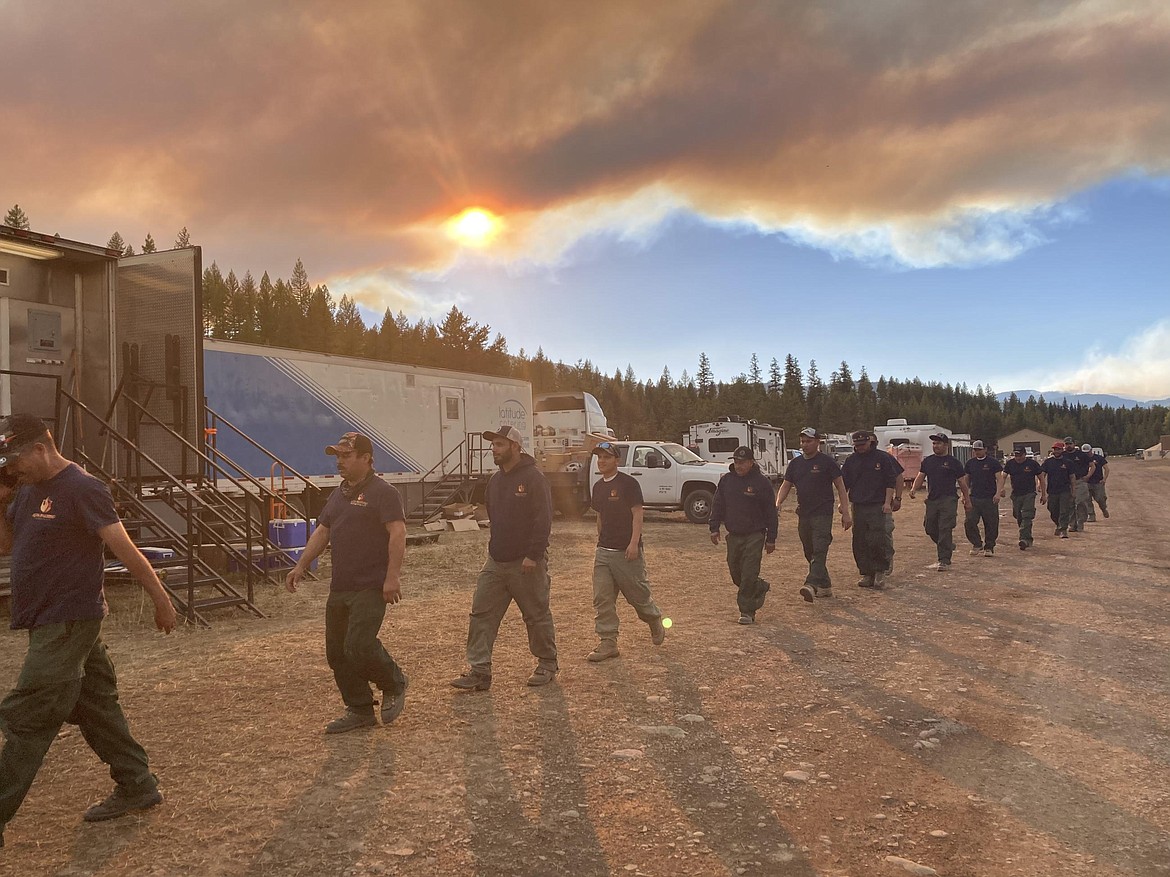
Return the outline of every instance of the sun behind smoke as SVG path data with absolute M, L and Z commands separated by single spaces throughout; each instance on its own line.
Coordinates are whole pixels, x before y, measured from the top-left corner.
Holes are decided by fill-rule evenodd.
M 465 246 L 485 247 L 495 238 L 502 226 L 502 219 L 485 208 L 473 207 L 465 210 L 447 221 L 446 226 L 448 235 Z

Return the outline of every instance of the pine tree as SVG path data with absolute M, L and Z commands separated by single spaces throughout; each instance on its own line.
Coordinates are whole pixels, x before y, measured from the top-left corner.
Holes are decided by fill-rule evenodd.
M 696 382 L 699 396 L 703 398 L 710 398 L 714 391 L 714 379 L 711 367 L 710 362 L 705 352 L 701 352 L 699 358 L 698 370 L 696 374 Z
M 151 234 L 148 232 L 144 241 L 141 252 L 145 254 L 157 252 L 157 247 Z
M 777 396 L 780 394 L 783 383 L 783 376 L 777 360 L 774 356 L 771 360 L 769 372 L 769 380 L 767 389 L 768 395 Z
M 366 328 L 354 301 L 347 296 L 343 295 L 336 312 L 334 324 L 335 330 L 330 340 L 331 352 L 347 355 L 356 355 L 360 352 L 365 335 Z
M 3 224 L 17 229 L 26 230 L 30 230 L 30 220 L 19 204 L 14 204 L 12 208 L 6 214 Z
M 109 239 L 106 245 L 106 249 L 115 250 L 121 254 L 125 254 L 127 245 L 119 232 L 115 231 Z
M 123 252 L 123 256 L 131 256 L 135 255 L 134 249 L 131 244 L 127 244 Z
M 288 286 L 303 315 L 308 317 L 310 302 L 313 296 L 313 291 L 310 285 L 309 278 L 302 261 L 298 258 L 294 267 Z
M 185 225 L 177 235 L 174 246 L 175 249 L 187 248 L 191 246 L 190 236 L 187 228 Z

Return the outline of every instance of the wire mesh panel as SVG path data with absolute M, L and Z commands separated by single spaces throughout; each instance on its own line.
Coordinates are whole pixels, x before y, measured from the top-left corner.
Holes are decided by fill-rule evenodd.
M 183 453 L 181 444 L 167 434 L 168 427 L 198 448 L 203 449 L 202 386 L 202 273 L 200 248 L 194 247 L 120 258 L 118 264 L 114 324 L 116 372 L 123 400 L 118 406 L 116 423 L 143 451 L 172 473 L 188 479 L 200 475 L 200 464 L 195 454 Z

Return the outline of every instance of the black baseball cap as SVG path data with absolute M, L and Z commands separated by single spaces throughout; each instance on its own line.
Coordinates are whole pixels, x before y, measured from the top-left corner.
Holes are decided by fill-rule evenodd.
M 856 443 L 860 441 L 867 441 L 875 436 L 872 431 L 864 429 L 860 429 L 854 432 L 853 432 L 851 437 L 853 442 Z
M 29 445 L 42 438 L 47 431 L 47 426 L 42 419 L 30 414 L 13 414 L 0 419 L 0 467 L 5 466 Z
M 733 453 L 733 460 L 740 461 L 754 460 L 754 454 L 751 448 L 747 446 L 739 446 Z

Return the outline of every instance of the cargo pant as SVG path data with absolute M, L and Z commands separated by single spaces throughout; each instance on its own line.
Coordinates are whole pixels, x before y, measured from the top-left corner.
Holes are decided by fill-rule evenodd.
M 146 752 L 131 734 L 118 699 L 116 672 L 100 636 L 101 620 L 86 620 L 45 625 L 29 630 L 29 649 L 15 687 L 0 704 L 0 727 L 6 739 L 0 755 L 0 831 L 10 821 L 24 799 L 53 740 L 64 723 L 76 724 L 88 745 L 109 768 L 112 779 L 130 795 L 139 795 L 157 786 L 157 781 L 150 771 Z
M 632 561 L 627 559 L 624 550 L 596 547 L 592 581 L 595 616 L 595 629 L 600 639 L 617 641 L 619 621 L 616 602 L 619 592 L 634 609 L 639 618 L 649 625 L 662 618 L 662 613 L 653 600 L 646 572 L 644 555 L 640 549 L 637 559 Z
M 798 515 L 798 533 L 809 568 L 804 584 L 819 589 L 830 589 L 832 583 L 827 568 L 827 553 L 833 540 L 832 530 L 833 518 L 831 513 L 827 515 Z
M 1095 501 L 1105 518 L 1109 516 L 1107 508 L 1107 494 L 1104 480 L 1099 482 L 1088 482 L 1088 488 L 1091 500 Z M 1092 504 L 1090 503 L 1088 520 L 1093 523 L 1096 519 Z
M 765 534 L 760 532 L 741 535 L 728 533 L 726 538 L 727 552 L 727 562 L 731 578 L 738 589 L 737 602 L 740 613 L 753 617 L 763 605 L 771 584 L 759 577 L 765 542 Z
M 513 599 L 519 608 L 527 628 L 529 648 L 538 661 L 538 666 L 553 671 L 558 669 L 554 622 L 550 607 L 550 582 L 546 559 L 541 559 L 529 573 L 521 572 L 522 560 L 496 561 L 488 557 L 478 576 L 471 609 L 467 644 L 467 661 L 472 671 L 485 676 L 491 675 L 492 653 L 500 625 Z
M 1047 498 L 1047 508 L 1051 518 L 1058 532 L 1067 532 L 1073 510 L 1073 497 L 1071 491 L 1066 491 L 1056 494 L 1049 494 Z
M 1020 495 L 1012 495 L 1013 518 L 1017 521 L 1019 529 L 1019 540 L 1030 547 L 1033 543 L 1032 523 L 1036 515 L 1036 494 L 1033 492 Z
M 966 511 L 964 525 L 965 535 L 973 547 L 993 550 L 997 542 L 999 533 L 999 504 L 997 498 L 977 498 L 971 497 L 971 510 Z M 980 522 L 983 526 L 983 538 L 980 537 Z
M 951 564 L 954 548 L 953 531 L 957 521 L 958 497 L 943 497 L 936 499 L 928 499 L 925 504 L 924 529 L 937 548 L 937 560 L 943 564 Z
M 852 504 L 853 527 L 852 532 L 852 547 L 855 560 L 859 573 L 864 576 L 872 576 L 877 573 L 884 573 L 889 569 L 892 561 L 892 515 L 886 515 L 881 504 Z
M 371 682 L 383 691 L 386 700 L 396 697 L 406 685 L 400 668 L 384 647 L 378 637 L 386 612 L 386 604 L 380 587 L 355 591 L 331 591 L 327 600 L 325 614 L 325 640 L 327 661 L 334 674 L 336 684 L 347 707 L 362 712 L 370 710 L 374 702 L 370 686 Z
M 1078 531 L 1082 530 L 1092 511 L 1092 501 L 1087 481 L 1078 480 L 1073 488 L 1074 518 L 1069 527 L 1070 531 Z

